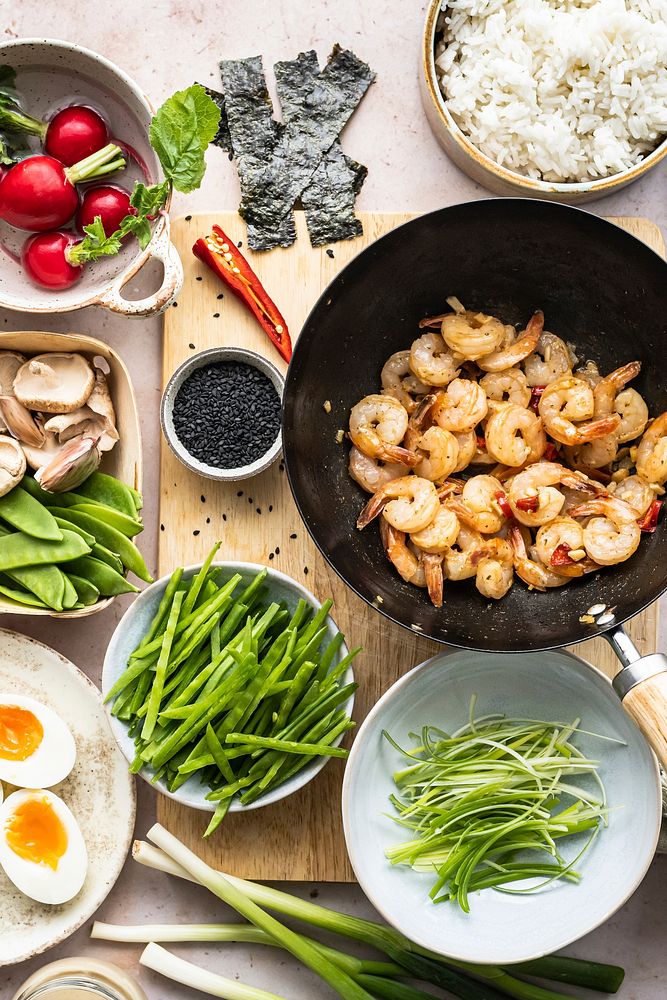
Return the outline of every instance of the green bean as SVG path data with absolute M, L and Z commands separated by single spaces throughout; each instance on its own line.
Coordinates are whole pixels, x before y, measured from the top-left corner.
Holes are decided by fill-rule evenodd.
M 0 498 L 0 517 L 16 529 L 34 538 L 47 540 L 62 541 L 62 534 L 54 518 L 42 504 L 20 486 L 17 486 Z
M 134 491 L 120 481 L 109 475 L 96 471 L 89 476 L 82 485 L 77 488 L 77 493 L 83 497 L 121 512 L 134 519 L 141 505 L 137 508 L 135 501 Z
M 95 545 L 95 538 L 90 534 L 71 522 L 65 520 L 59 516 L 55 516 L 54 519 L 59 528 L 75 532 L 77 534 L 83 539 L 92 551 Z
M 135 655 L 159 634 L 161 634 L 168 618 L 177 589 L 180 585 L 183 573 L 183 569 L 179 567 L 171 576 L 165 589 L 156 613 L 154 616 L 148 631 L 133 653 Z
M 210 722 L 206 728 L 205 734 L 207 746 L 212 757 L 221 774 L 230 782 L 235 781 L 235 776 L 228 761 L 224 750 Z
M 79 601 L 85 606 L 92 606 L 100 599 L 100 591 L 87 579 L 72 573 L 66 573 L 67 576 L 74 587 L 77 593 Z
M 46 565 L 42 566 L 25 567 L 8 570 L 6 574 L 12 580 L 32 593 L 41 601 L 53 610 L 62 611 L 64 607 L 65 589 L 65 578 L 61 570 L 56 565 Z
M 91 552 L 91 556 L 105 563 L 122 575 L 124 570 L 123 564 L 119 557 L 104 546 L 94 541 Z
M 153 582 L 141 554 L 134 544 L 122 533 L 110 525 L 88 514 L 65 507 L 60 515 L 65 519 L 81 527 L 95 537 L 97 542 L 117 553 L 125 567 L 141 579 L 147 582 Z
M 68 564 L 68 568 L 78 575 L 83 577 L 96 587 L 103 597 L 110 597 L 125 593 L 137 593 L 139 589 L 106 563 L 90 555 L 85 555 Z
M 0 571 L 22 567 L 67 562 L 90 552 L 89 548 L 80 536 L 72 531 L 64 530 L 61 541 L 51 541 L 32 538 L 20 532 L 8 534 L 0 537 Z
M 217 540 L 214 544 L 205 561 L 195 576 L 191 579 L 189 589 L 183 605 L 183 615 L 185 617 L 193 610 L 201 589 L 204 583 L 215 555 L 220 548 L 221 542 Z
M 226 743 L 242 745 L 250 747 L 274 750 L 288 754 L 297 754 L 307 756 L 330 756 L 344 759 L 348 757 L 349 752 L 342 748 L 329 746 L 323 743 L 315 744 L 282 740 L 274 738 L 256 736 L 252 734 L 236 733 L 229 733 L 225 738 Z
M 67 509 L 90 515 L 113 527 L 127 537 L 131 538 L 143 531 L 143 524 L 134 518 L 114 509 L 101 504 L 89 503 L 78 503 Z
M 147 707 L 147 712 L 140 737 L 146 741 L 151 739 L 157 720 L 158 712 L 162 697 L 168 663 L 174 639 L 175 631 L 184 597 L 183 591 L 178 591 L 174 595 L 165 630 Z

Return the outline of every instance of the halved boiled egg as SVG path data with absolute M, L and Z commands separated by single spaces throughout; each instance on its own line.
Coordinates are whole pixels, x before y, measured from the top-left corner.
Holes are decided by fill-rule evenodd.
M 0 863 L 10 881 L 24 894 L 41 903 L 60 904 L 72 899 L 81 889 L 86 877 L 88 861 L 86 846 L 76 820 L 66 804 L 53 792 L 42 789 L 22 789 L 11 793 L 0 807 Z
M 0 693 L 0 780 L 14 785 L 26 787 L 49 787 L 63 780 L 73 768 L 76 755 L 74 739 L 68 727 L 53 709 L 29 697 L 8 693 Z

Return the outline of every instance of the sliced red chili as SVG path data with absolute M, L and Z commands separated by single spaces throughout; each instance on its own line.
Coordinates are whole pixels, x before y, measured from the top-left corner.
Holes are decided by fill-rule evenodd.
M 575 561 L 570 556 L 571 547 L 565 543 L 561 543 L 553 551 L 550 561 L 552 566 L 562 566 L 575 564 Z
M 655 499 L 646 512 L 637 522 L 641 530 L 645 532 L 652 533 L 656 531 L 660 511 L 662 506 L 662 501 Z
M 539 500 L 538 496 L 525 496 L 527 497 L 522 497 L 515 501 L 515 504 L 518 509 L 527 512 L 533 512 L 537 510 L 539 505 Z
M 292 354 L 291 340 L 286 322 L 275 304 L 263 287 L 259 279 L 239 250 L 219 226 L 214 225 L 213 230 L 208 236 L 198 239 L 193 246 L 193 253 L 222 279 L 223 281 L 250 310 L 284 359 L 289 362 Z
M 558 450 L 553 442 L 548 442 L 545 449 L 543 457 L 545 461 L 554 461 L 558 456 Z
M 546 385 L 542 385 L 540 386 L 535 386 L 531 387 L 531 398 L 529 402 L 529 406 L 536 412 L 538 412 L 538 407 L 540 399 L 543 393 L 546 388 Z
M 504 516 L 511 519 L 513 518 L 513 512 L 508 500 L 507 495 L 504 491 L 499 491 L 494 494 L 494 496 Z
M 482 450 L 486 450 L 486 444 L 485 437 L 477 434 L 476 439 L 478 449 Z

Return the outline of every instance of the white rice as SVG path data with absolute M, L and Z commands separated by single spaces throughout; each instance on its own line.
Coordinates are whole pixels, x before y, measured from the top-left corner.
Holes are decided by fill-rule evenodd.
M 455 122 L 480 150 L 497 163 L 526 176 L 549 181 L 584 181 L 616 174 L 636 164 L 662 140 L 667 132 L 667 0 L 445 0 L 441 17 L 443 34 L 436 51 L 436 64 L 440 85 Z

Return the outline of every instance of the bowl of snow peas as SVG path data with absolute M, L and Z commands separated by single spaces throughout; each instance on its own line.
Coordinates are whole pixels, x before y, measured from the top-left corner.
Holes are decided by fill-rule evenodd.
M 177 569 L 144 590 L 125 613 L 111 639 L 104 661 L 102 687 L 112 729 L 132 772 L 139 774 L 164 794 L 185 805 L 213 814 L 204 835 L 209 837 L 229 813 L 267 806 L 297 791 L 316 776 L 331 757 L 346 759 L 348 752 L 340 743 L 354 725 L 351 719 L 356 687 L 351 664 L 359 649 L 349 650 L 330 613 L 331 601 L 320 602 L 293 578 L 271 568 L 254 564 L 215 560 L 220 542 L 201 564 Z

